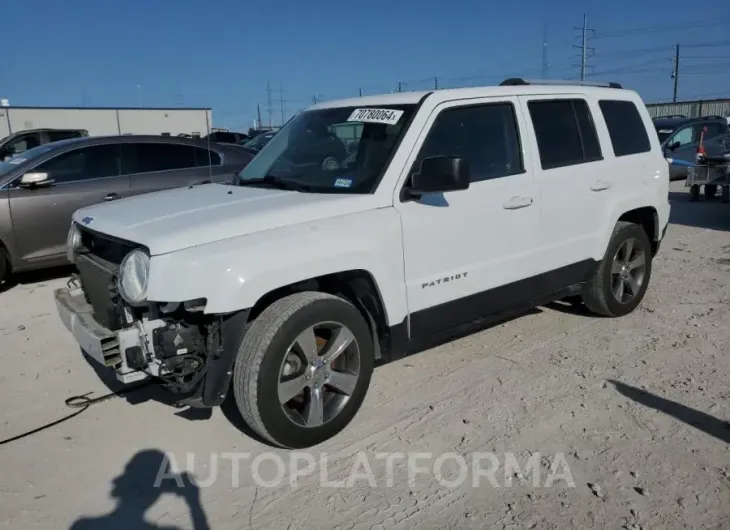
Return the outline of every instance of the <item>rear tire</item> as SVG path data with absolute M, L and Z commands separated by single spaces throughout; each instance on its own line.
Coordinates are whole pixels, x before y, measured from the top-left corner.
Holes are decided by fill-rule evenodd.
M 705 197 L 709 200 L 713 199 L 716 195 L 717 191 L 717 185 L 709 185 L 709 184 L 704 186 L 704 193 Z
M 649 238 L 641 226 L 626 222 L 618 222 L 614 230 L 605 254 L 595 274 L 585 286 L 582 295 L 586 307 L 594 313 L 605 316 L 614 317 L 623 316 L 633 311 L 643 299 L 651 277 L 652 253 Z
M 250 324 L 239 348 L 234 369 L 233 387 L 236 404 L 247 424 L 262 437 L 277 445 L 292 449 L 311 447 L 333 437 L 347 426 L 360 408 L 369 386 L 374 364 L 372 336 L 367 322 L 356 308 L 344 299 L 322 292 L 301 292 L 279 299 L 268 307 Z

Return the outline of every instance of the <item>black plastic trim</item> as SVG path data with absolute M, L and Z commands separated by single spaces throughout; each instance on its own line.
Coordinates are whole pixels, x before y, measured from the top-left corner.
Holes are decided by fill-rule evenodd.
M 389 362 L 417 352 L 438 342 L 462 326 L 479 321 L 480 325 L 495 323 L 526 312 L 538 306 L 578 293 L 582 284 L 590 279 L 599 266 L 599 262 L 589 259 L 542 274 L 412 313 L 403 322 L 390 327 L 388 347 L 383 353 L 384 362 Z M 410 339 L 408 335 L 408 321 L 410 317 Z
M 202 385 L 202 393 L 199 404 L 191 399 L 187 404 L 194 406 L 211 407 L 221 405 L 225 399 L 229 389 L 235 361 L 248 321 L 250 310 L 244 310 L 229 315 L 223 316 L 220 321 L 217 340 L 212 340 L 208 353 L 205 378 Z M 217 346 L 216 350 L 210 351 Z

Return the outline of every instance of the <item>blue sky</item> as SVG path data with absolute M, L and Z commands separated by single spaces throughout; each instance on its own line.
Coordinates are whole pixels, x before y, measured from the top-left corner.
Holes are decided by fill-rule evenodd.
M 280 87 L 283 91 L 285 117 L 311 103 L 314 96 L 325 99 L 391 91 L 402 81 L 405 89 L 431 88 L 437 76 L 441 87 L 493 84 L 508 76 L 540 77 L 542 70 L 542 45 L 545 23 L 548 28 L 549 78 L 577 78 L 577 27 L 586 12 L 589 27 L 597 31 L 588 44 L 596 49 L 589 63 L 595 79 L 613 79 L 640 91 L 646 101 L 666 100 L 672 96 L 671 69 L 674 43 L 682 43 L 680 69 L 679 98 L 730 96 L 730 0 L 704 0 L 695 4 L 683 0 L 547 1 L 527 0 L 501 3 L 472 0 L 371 0 L 367 2 L 271 0 L 248 2 L 228 0 L 133 0 L 102 2 L 93 0 L 37 1 L 20 10 L 17 3 L 5 7 L 0 43 L 5 51 L 0 69 L 0 95 L 15 105 L 80 106 L 212 106 L 215 125 L 242 129 L 250 126 L 259 103 L 267 123 L 267 79 L 272 89 L 273 122 L 280 122 Z

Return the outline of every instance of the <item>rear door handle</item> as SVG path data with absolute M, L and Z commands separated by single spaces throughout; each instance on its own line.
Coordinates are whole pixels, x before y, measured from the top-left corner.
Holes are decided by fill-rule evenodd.
M 532 197 L 512 197 L 508 202 L 503 204 L 503 209 L 514 210 L 519 209 L 531 206 L 533 203 Z
M 105 202 L 106 201 L 111 201 L 116 200 L 122 198 L 122 196 L 116 193 L 113 192 L 108 194 L 104 197 Z
M 591 186 L 591 190 L 594 191 L 603 191 L 608 189 L 611 188 L 611 183 L 604 181 L 598 180 Z

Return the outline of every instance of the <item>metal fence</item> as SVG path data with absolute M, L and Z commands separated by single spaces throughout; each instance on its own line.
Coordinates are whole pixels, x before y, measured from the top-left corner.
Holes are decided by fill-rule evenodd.
M 730 116 L 730 99 L 715 99 L 711 100 L 704 100 L 688 101 L 669 103 L 661 103 L 647 104 L 647 109 L 652 117 L 657 117 L 679 115 L 691 118 L 707 116 L 720 116 L 725 117 Z

